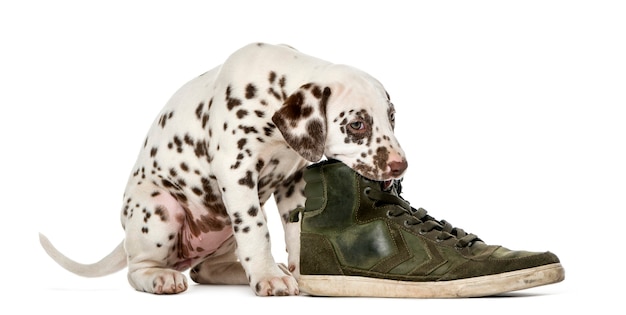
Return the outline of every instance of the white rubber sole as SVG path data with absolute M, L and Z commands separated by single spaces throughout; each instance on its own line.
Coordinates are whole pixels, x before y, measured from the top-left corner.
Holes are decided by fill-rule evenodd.
M 353 276 L 301 275 L 298 281 L 301 292 L 316 296 L 374 297 L 411 298 L 456 298 L 488 296 L 560 282 L 565 278 L 564 270 L 560 263 L 553 264 L 499 274 L 456 280 L 447 281 L 419 282 L 401 281 Z

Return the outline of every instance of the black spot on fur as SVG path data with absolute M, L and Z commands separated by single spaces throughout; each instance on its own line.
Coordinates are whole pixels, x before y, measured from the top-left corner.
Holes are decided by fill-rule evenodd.
M 240 109 L 242 110 L 238 110 L 236 114 L 239 119 L 243 118 L 248 115 L 248 111 L 246 110 Z
M 247 99 L 251 99 L 255 97 L 257 90 L 255 86 L 251 83 L 246 86 L 246 91 L 245 96 Z
M 194 186 L 193 188 L 192 186 L 192 192 L 200 197 L 203 193 L 202 189 L 199 188 Z
M 255 181 L 252 178 L 252 173 L 251 171 L 247 171 L 246 174 L 246 176 L 240 179 L 239 180 L 238 182 L 240 185 L 250 187 L 248 188 L 253 189 L 255 185 Z
M 158 123 L 162 128 L 165 128 L 167 120 L 172 118 L 174 113 L 175 112 L 168 112 L 170 113 L 165 113 L 160 116 Z
M 244 131 L 245 134 L 254 133 L 258 133 L 257 129 L 253 126 L 249 126 L 239 125 L 238 128 Z
M 244 222 L 243 221 L 241 218 L 241 215 L 237 212 L 232 215 L 236 218 L 235 219 L 233 222 L 234 224 L 239 225 Z
M 198 157 L 199 158 L 207 155 L 207 149 L 206 142 L 203 140 L 195 143 L 194 152 L 197 158 Z
M 311 92 L 315 98 L 319 99 L 322 98 L 323 94 L 322 91 L 318 85 L 314 86 Z
M 177 152 L 181 153 L 182 151 L 182 143 L 181 139 L 177 136 L 174 136 L 173 140 L 174 144 L 177 148 Z
M 207 114 L 203 115 L 202 120 L 202 128 L 205 128 L 208 122 L 209 116 L 210 115 Z
M 263 127 L 264 132 L 265 136 L 270 137 L 273 133 L 273 132 L 276 127 L 275 125 L 269 122 L 268 122 L 265 127 Z
M 162 185 L 166 188 L 173 188 L 176 186 L 168 180 L 166 179 L 162 179 Z
M 204 103 L 202 102 L 200 102 L 195 111 L 196 116 L 199 120 L 201 118 L 202 112 L 202 108 L 204 107 Z
M 278 100 L 278 101 L 282 101 L 283 100 L 282 95 L 275 90 L 271 87 L 269 88 L 268 89 L 268 93 Z
M 259 209 L 255 206 L 253 206 L 248 210 L 248 214 L 253 217 L 256 217 L 258 213 Z
M 228 86 L 226 90 L 226 96 L 227 108 L 230 110 L 237 106 L 240 106 L 242 103 L 240 99 L 231 97 L 231 86 Z
M 165 222 L 166 221 L 168 220 L 168 212 L 166 208 L 160 205 L 157 205 L 155 209 L 154 214 L 160 217 L 161 221 Z
M 237 145 L 239 150 L 243 149 L 243 148 L 247 142 L 248 141 L 244 138 L 240 139 L 237 143 Z
M 186 171 L 184 172 L 188 172 L 189 171 L 189 167 L 185 164 L 187 163 L 181 162 L 180 165 L 181 170 Z
M 256 171 L 260 173 L 263 168 L 265 164 L 265 162 L 261 159 L 259 159 L 256 165 Z

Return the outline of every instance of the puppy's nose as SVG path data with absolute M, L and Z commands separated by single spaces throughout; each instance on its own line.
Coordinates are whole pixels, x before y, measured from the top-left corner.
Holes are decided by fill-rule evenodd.
M 401 176 L 407 168 L 409 163 L 405 160 L 407 159 L 403 159 L 399 161 L 392 161 L 388 163 L 389 169 L 390 167 L 390 172 L 392 176 L 397 177 Z

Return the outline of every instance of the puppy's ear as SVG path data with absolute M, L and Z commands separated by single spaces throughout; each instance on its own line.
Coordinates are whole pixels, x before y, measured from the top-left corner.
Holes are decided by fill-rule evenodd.
M 282 134 L 288 145 L 306 159 L 312 162 L 316 162 L 320 160 L 324 153 L 325 143 L 327 131 L 326 112 L 326 106 L 331 93 L 331 89 L 327 87 L 321 87 L 313 83 L 309 83 L 302 86 L 287 98 L 282 107 L 273 115 L 272 120 Z

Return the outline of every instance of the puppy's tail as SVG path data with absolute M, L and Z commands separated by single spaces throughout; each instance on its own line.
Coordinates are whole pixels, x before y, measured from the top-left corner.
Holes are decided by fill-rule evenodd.
M 123 269 L 127 264 L 126 253 L 123 245 L 123 241 L 109 254 L 98 262 L 91 264 L 82 264 L 70 259 L 57 250 L 48 239 L 47 237 L 40 233 L 39 236 L 41 245 L 50 257 L 60 265 L 67 270 L 78 275 L 86 277 L 99 277 L 108 275 Z

